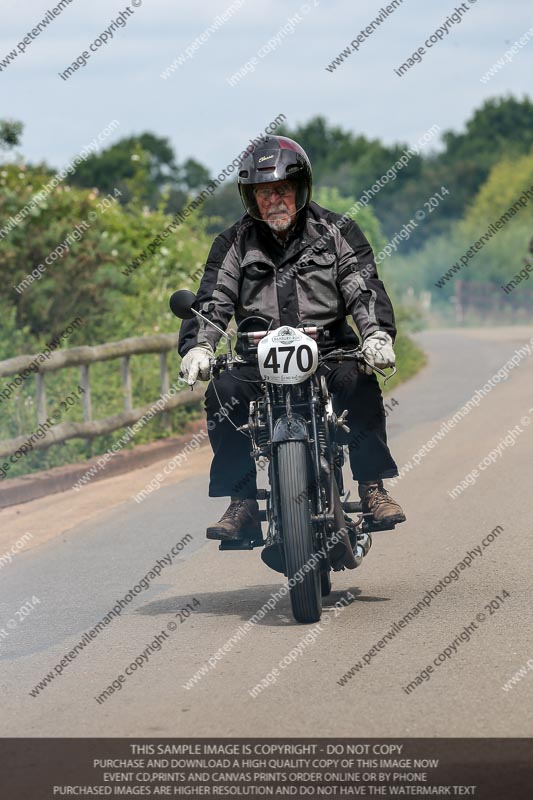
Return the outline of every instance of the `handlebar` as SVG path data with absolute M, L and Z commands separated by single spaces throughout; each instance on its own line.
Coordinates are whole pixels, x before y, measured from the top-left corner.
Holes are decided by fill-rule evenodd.
M 329 361 L 339 363 L 343 361 L 355 361 L 367 364 L 376 372 L 380 375 L 385 378 L 385 383 L 396 373 L 397 369 L 395 366 L 389 375 L 380 368 L 373 365 L 369 365 L 364 356 L 361 347 L 348 350 L 344 350 L 340 348 L 320 356 L 319 361 L 319 365 Z M 238 357 L 235 359 L 225 354 L 216 357 L 214 364 L 213 371 L 216 375 L 223 369 L 233 366 L 234 363 L 244 363 L 256 360 L 255 353 L 253 359 L 249 359 Z M 254 347 L 269 331 L 257 331 L 248 333 L 238 333 L 238 337 L 249 345 Z M 324 329 L 316 326 L 303 328 L 301 330 L 312 338 L 318 338 Z

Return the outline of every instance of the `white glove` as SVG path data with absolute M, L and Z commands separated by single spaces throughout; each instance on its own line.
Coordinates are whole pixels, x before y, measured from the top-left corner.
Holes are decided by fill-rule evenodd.
M 181 363 L 180 372 L 180 376 L 185 377 L 189 385 L 193 386 L 198 377 L 205 381 L 209 380 L 211 360 L 214 356 L 214 352 L 210 344 L 206 342 L 198 345 L 189 350 L 183 358 Z
M 367 362 L 371 365 L 382 369 L 395 366 L 395 354 L 393 349 L 392 340 L 389 334 L 383 331 L 376 331 L 365 339 L 362 347 L 362 351 Z M 367 364 L 360 363 L 359 367 L 361 371 L 369 375 L 373 373 L 372 367 Z

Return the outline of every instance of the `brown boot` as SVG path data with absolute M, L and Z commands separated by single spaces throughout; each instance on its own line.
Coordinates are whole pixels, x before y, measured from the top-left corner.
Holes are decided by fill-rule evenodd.
M 406 517 L 401 507 L 387 492 L 384 488 L 381 480 L 376 481 L 359 482 L 359 495 L 362 502 L 362 507 L 363 513 L 372 513 L 371 521 L 376 524 L 383 525 L 393 525 L 407 521 Z
M 258 504 L 255 499 L 241 499 L 232 497 L 230 505 L 221 518 L 216 524 L 207 528 L 206 535 L 208 539 L 231 541 L 246 538 L 262 538 L 262 535 Z

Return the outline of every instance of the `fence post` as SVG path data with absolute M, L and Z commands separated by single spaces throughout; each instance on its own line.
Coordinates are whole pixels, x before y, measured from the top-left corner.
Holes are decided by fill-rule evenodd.
M 89 374 L 89 365 L 81 365 L 80 370 L 80 376 L 81 386 L 84 391 L 82 398 L 83 414 L 83 421 L 88 422 L 92 421 L 92 409 L 90 385 Z
M 37 420 L 39 426 L 47 420 L 47 404 L 46 400 L 45 377 L 44 373 L 36 372 L 36 392 Z
M 87 439 L 91 448 L 94 437 L 98 437 L 137 421 L 147 415 L 153 415 L 153 405 L 138 407 L 139 414 L 134 407 L 132 384 L 131 355 L 149 353 L 158 354 L 160 363 L 160 397 L 170 404 L 172 408 L 161 411 L 165 428 L 170 430 L 172 423 L 171 409 L 183 405 L 200 404 L 205 390 L 197 391 L 192 396 L 187 393 L 173 391 L 171 396 L 168 360 L 168 352 L 176 348 L 176 334 L 160 334 L 155 336 L 137 337 L 90 347 L 75 348 L 50 355 L 45 372 L 36 372 L 35 398 L 36 414 L 40 425 L 47 422 L 47 390 L 50 386 L 45 387 L 46 373 L 66 368 L 79 368 L 79 389 L 82 394 L 82 410 L 83 422 L 62 422 L 55 425 L 53 434 L 40 439 L 34 445 L 35 449 L 46 449 L 53 445 L 75 438 Z M 121 412 L 94 421 L 90 381 L 90 364 L 121 358 L 123 396 L 125 409 Z M 36 362 L 37 356 L 28 354 L 0 361 L 0 376 L 18 375 Z M 0 441 L 0 455 L 11 455 L 27 438 L 21 435 L 13 439 Z
M 130 356 L 124 356 L 121 360 L 122 383 L 124 399 L 124 410 L 129 411 L 133 408 L 132 401 L 132 385 L 130 363 Z
M 169 378 L 167 358 L 167 352 L 160 352 L 160 371 L 161 393 L 162 396 L 166 395 L 169 390 Z M 170 426 L 169 412 L 165 411 L 162 414 L 162 422 L 164 429 L 168 429 Z

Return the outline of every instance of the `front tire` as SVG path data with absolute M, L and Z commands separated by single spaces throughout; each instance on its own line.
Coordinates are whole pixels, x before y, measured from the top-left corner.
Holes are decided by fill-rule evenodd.
M 331 573 L 330 569 L 323 568 L 321 572 L 321 589 L 322 597 L 326 597 L 330 595 L 332 588 Z
M 287 577 L 297 579 L 290 589 L 290 596 L 293 615 L 297 622 L 310 624 L 320 620 L 322 611 L 321 579 L 319 558 L 314 559 L 313 528 L 311 518 L 309 491 L 311 483 L 309 477 L 307 443 L 303 441 L 287 441 L 278 445 L 277 462 L 281 524 L 287 573 Z M 308 565 L 309 569 L 304 571 L 304 565 Z

